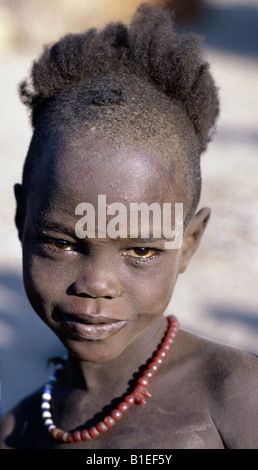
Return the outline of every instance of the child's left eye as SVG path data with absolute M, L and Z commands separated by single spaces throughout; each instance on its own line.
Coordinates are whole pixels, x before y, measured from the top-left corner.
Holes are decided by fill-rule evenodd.
M 137 259 L 148 259 L 153 257 L 158 254 L 158 251 L 156 249 L 141 247 L 137 247 L 139 248 L 134 248 L 126 250 L 126 255 Z

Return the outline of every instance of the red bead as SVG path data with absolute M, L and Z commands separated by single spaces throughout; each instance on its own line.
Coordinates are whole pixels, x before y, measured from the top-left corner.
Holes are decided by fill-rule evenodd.
M 50 428 L 49 431 L 50 435 L 53 435 L 54 431 L 57 429 L 55 425 L 52 425 L 54 426 Z
M 178 327 L 174 325 L 171 325 L 167 332 L 168 336 L 170 334 L 176 334 L 178 331 Z
M 160 349 L 163 349 L 163 345 L 164 343 L 171 346 L 173 344 L 174 340 L 175 339 L 169 336 L 167 337 L 166 338 L 163 344 L 162 344 Z
M 56 437 L 58 440 L 62 440 L 65 433 L 64 431 L 60 430 Z
M 168 331 L 167 338 L 171 338 L 173 341 L 177 333 L 177 329 L 176 331 L 173 327 L 172 329 Z
M 74 442 L 73 438 L 72 433 L 69 433 L 68 437 L 67 438 L 67 442 L 70 443 Z
M 82 440 L 81 436 L 81 432 L 79 431 L 75 431 L 72 435 L 73 441 L 76 442 L 80 442 Z
M 152 362 L 160 364 L 162 364 L 163 360 L 164 359 L 160 356 L 155 356 L 152 360 Z
M 144 388 L 142 392 L 143 396 L 147 398 L 150 398 L 152 396 L 148 389 Z
M 137 403 L 141 405 L 145 405 L 146 403 L 146 398 L 150 398 L 151 397 L 151 393 L 145 388 L 139 385 L 137 385 L 132 393 L 132 394 L 135 398 L 136 403 Z
M 154 374 L 152 373 L 154 372 L 149 369 L 148 369 L 144 370 L 144 371 L 142 375 L 149 378 L 150 379 L 152 378 Z
M 144 387 L 148 386 L 149 382 L 149 380 L 145 377 L 141 377 L 137 380 L 137 384 L 142 386 Z
M 167 355 L 167 351 L 162 349 L 162 346 L 161 349 L 158 350 L 156 356 L 161 356 L 159 357 L 165 358 Z
M 101 421 L 96 424 L 96 429 L 101 433 L 105 432 L 109 429 L 108 428 L 104 423 L 105 422 Z
M 133 406 L 135 403 L 135 399 L 132 395 L 128 395 L 124 398 L 124 402 L 128 404 L 129 406 Z
M 110 416 L 106 416 L 103 421 L 104 423 L 107 427 L 108 428 L 110 428 L 114 426 L 115 424 L 115 420 Z
M 50 431 L 49 431 L 52 436 L 57 440 L 62 440 L 62 436 L 64 433 L 65 432 L 60 429 L 56 427 L 53 428 L 51 428 Z
M 146 405 L 147 402 L 145 398 L 141 396 L 138 396 L 136 400 L 139 405 L 144 405 L 142 406 Z
M 122 413 L 117 409 L 113 409 L 115 410 L 112 410 L 110 414 L 112 418 L 116 421 L 119 421 L 122 417 Z
M 158 356 L 162 357 L 163 361 L 165 359 L 169 351 L 166 347 L 164 350 L 161 346 L 161 348 L 157 354 L 157 356 Z
M 88 441 L 92 438 L 91 437 L 87 429 L 85 429 L 80 432 L 81 436 L 81 440 L 84 441 Z
M 64 432 L 65 431 L 59 430 L 61 429 L 54 427 L 56 428 L 52 428 L 50 431 L 50 433 L 55 439 L 60 440 L 61 440 L 62 436 Z
M 128 413 L 129 409 L 129 405 L 125 402 L 122 402 L 118 404 L 117 409 L 123 414 L 124 414 Z
M 95 438 L 99 436 L 100 434 L 96 427 L 95 426 L 91 426 L 93 427 L 90 427 L 88 431 L 90 436 L 90 437 Z
M 147 368 L 153 370 L 151 371 L 155 372 L 157 371 L 159 367 L 158 363 L 152 362 L 148 364 Z

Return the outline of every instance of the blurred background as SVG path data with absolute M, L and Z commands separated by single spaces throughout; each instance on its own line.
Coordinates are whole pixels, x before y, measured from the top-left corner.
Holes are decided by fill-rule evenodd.
M 258 237 L 258 56 L 258 0 L 167 0 L 167 4 L 176 11 L 176 19 L 180 28 L 196 31 L 204 35 L 204 43 L 214 76 L 220 89 L 221 113 L 215 138 L 202 158 L 203 178 L 203 190 L 200 206 L 211 206 L 212 216 L 201 246 L 185 273 L 180 277 L 168 311 L 177 315 L 183 328 L 218 341 L 258 354 L 258 287 L 257 283 L 258 263 L 257 241 Z M 12 186 L 21 180 L 22 167 L 31 136 L 31 130 L 26 110 L 19 100 L 16 86 L 28 73 L 32 61 L 41 52 L 43 44 L 53 42 L 68 32 L 81 32 L 92 26 L 101 27 L 110 21 L 121 20 L 128 23 L 135 9 L 142 2 L 135 0 L 72 0 L 0 0 L 0 95 L 0 156 L 1 160 L 0 187 L 0 235 L 1 239 L 0 280 L 0 372 L 2 408 L 5 412 L 18 401 L 43 383 L 49 374 L 46 364 L 48 358 L 63 352 L 62 346 L 56 338 L 34 314 L 25 296 L 22 280 L 21 251 L 14 224 L 15 205 Z

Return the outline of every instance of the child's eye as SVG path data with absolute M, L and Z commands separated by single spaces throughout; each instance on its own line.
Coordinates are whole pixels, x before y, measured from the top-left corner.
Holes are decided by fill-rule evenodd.
M 42 240 L 45 245 L 49 248 L 56 251 L 75 251 L 75 247 L 73 243 L 70 242 L 62 239 L 50 238 L 46 238 Z
M 134 248 L 126 250 L 125 254 L 128 256 L 138 259 L 149 259 L 157 255 L 158 253 L 159 252 L 155 249 L 142 247 L 137 247 L 139 248 Z

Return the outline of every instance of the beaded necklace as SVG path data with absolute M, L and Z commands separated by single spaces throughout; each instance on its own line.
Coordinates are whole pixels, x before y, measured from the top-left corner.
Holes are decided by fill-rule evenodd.
M 98 436 L 114 426 L 129 410 L 134 404 L 144 405 L 151 396 L 150 392 L 146 388 L 153 377 L 163 362 L 174 341 L 179 329 L 179 324 L 177 319 L 173 316 L 167 316 L 168 327 L 163 340 L 161 344 L 156 351 L 140 377 L 137 381 L 137 384 L 131 394 L 125 396 L 125 397 L 110 414 L 101 421 L 87 429 L 79 430 L 72 432 L 67 432 L 60 429 L 54 424 L 51 411 L 51 405 L 53 389 L 54 385 L 58 378 L 60 372 L 64 366 L 63 362 L 58 363 L 55 368 L 43 390 L 41 403 L 42 417 L 45 425 L 50 435 L 55 439 L 64 442 L 71 443 L 83 441 L 88 441 Z

